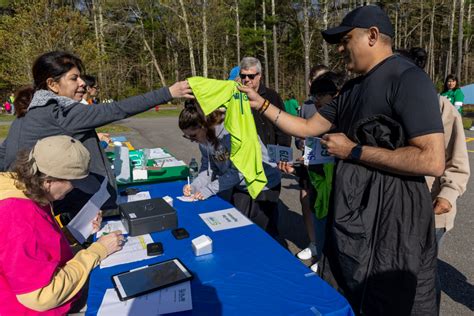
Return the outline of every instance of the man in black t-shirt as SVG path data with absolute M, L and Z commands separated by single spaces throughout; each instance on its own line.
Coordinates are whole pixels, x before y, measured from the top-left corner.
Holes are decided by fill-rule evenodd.
M 346 15 L 340 26 L 321 32 L 327 42 L 338 45 L 338 51 L 343 55 L 347 70 L 360 75 L 344 86 L 339 96 L 310 119 L 306 120 L 289 115 L 272 106 L 266 108 L 264 115 L 286 133 L 300 137 L 323 135 L 321 142 L 330 154 L 338 158 L 333 184 L 333 192 L 328 221 L 324 261 L 320 267 L 323 278 L 344 294 L 357 314 L 372 315 L 407 315 L 414 314 L 433 315 L 437 313 L 435 291 L 436 247 L 431 199 L 423 175 L 440 176 L 444 168 L 444 147 L 443 130 L 436 93 L 431 81 L 421 69 L 392 53 L 391 42 L 394 32 L 388 16 L 377 6 L 369 5 L 357 8 Z M 253 108 L 260 109 L 264 101 L 255 91 L 241 86 L 240 91 L 246 92 Z M 326 134 L 334 126 L 339 133 Z

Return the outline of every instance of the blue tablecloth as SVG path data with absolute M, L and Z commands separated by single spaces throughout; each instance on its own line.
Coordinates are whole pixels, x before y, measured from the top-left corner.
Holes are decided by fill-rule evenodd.
M 87 315 L 96 315 L 107 288 L 112 288 L 111 275 L 149 264 L 177 257 L 193 272 L 194 278 L 191 283 L 193 310 L 179 313 L 179 315 L 336 315 L 354 315 L 346 299 L 317 276 L 290 253 L 276 242 L 256 225 L 215 232 L 211 231 L 198 215 L 200 213 L 215 211 L 231 207 L 231 205 L 216 196 L 204 201 L 189 203 L 179 201 L 175 197 L 182 195 L 183 181 L 173 182 L 136 186 L 143 191 L 150 191 L 151 197 L 162 197 L 166 195 L 173 197 L 178 214 L 178 226 L 188 230 L 190 238 L 179 240 L 174 239 L 170 230 L 152 234 L 153 241 L 162 241 L 164 248 L 164 255 L 147 260 L 102 269 L 98 267 L 91 273 L 87 310 Z M 213 241 L 213 254 L 196 257 L 192 251 L 191 240 L 203 234 L 208 235 Z

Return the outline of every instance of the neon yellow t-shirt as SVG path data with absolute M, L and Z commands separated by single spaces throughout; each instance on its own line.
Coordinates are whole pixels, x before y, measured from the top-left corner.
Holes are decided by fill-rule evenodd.
M 252 198 L 256 198 L 265 186 L 267 182 L 262 163 L 262 155 L 254 120 L 251 110 L 247 95 L 239 91 L 237 88 L 238 83 L 234 81 L 209 79 L 202 77 L 192 77 L 187 79 L 192 90 L 205 115 L 209 114 L 222 105 L 227 109 L 224 124 L 225 127 L 231 136 L 231 149 L 230 158 L 235 167 L 241 172 L 244 177 L 248 191 Z

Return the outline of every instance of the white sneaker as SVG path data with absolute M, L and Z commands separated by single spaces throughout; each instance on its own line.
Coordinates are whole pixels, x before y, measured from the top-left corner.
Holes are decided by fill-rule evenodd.
M 317 273 L 318 269 L 318 263 L 314 263 L 316 264 L 311 265 L 310 269 L 315 273 Z
M 316 246 L 314 244 L 310 244 L 309 246 L 298 253 L 297 256 L 300 260 L 308 260 L 312 258 L 314 256 L 316 256 L 317 252 Z

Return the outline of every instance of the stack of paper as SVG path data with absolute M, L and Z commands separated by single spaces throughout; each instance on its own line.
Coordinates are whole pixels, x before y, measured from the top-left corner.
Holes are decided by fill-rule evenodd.
M 153 316 L 184 311 L 188 310 L 192 310 L 192 301 L 190 281 L 188 281 L 139 297 L 124 301 L 120 301 L 116 292 L 114 289 L 107 289 L 97 315 L 103 315 L 101 316 L 111 315 L 115 316 L 128 315 Z

